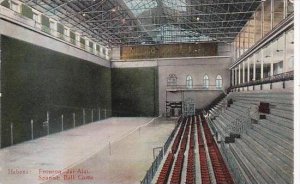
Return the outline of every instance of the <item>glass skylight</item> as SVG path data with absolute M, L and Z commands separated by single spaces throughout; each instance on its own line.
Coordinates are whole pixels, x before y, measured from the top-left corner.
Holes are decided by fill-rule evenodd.
M 136 17 L 140 15 L 143 12 L 153 8 L 157 7 L 157 3 L 156 0 L 124 0 L 124 1 L 127 6 L 132 12 Z
M 189 42 L 206 41 L 210 41 L 211 39 L 210 37 L 202 35 L 199 33 L 192 31 L 186 30 L 177 26 L 171 25 L 164 25 L 154 30 L 153 32 L 158 33 L 155 35 L 153 35 L 154 39 L 154 41 L 162 43 L 166 43 L 183 42 Z

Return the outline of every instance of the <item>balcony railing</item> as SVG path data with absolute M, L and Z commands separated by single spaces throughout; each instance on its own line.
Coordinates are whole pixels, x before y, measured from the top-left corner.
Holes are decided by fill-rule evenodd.
M 40 23 L 24 16 L 18 12 L 13 11 L 13 10 L 0 5 L 0 16 L 3 17 L 7 17 L 11 20 L 13 20 L 16 22 L 18 22 L 23 25 L 25 24 L 28 28 L 33 29 L 37 31 L 40 31 L 47 34 L 52 36 L 53 37 L 68 43 L 89 53 L 105 59 L 109 59 L 109 56 L 103 54 L 87 47 L 84 45 L 82 45 L 77 41 L 66 35 L 61 33 L 54 29 L 52 29 L 47 26 L 43 25 Z
M 265 78 L 258 80 L 251 81 L 236 85 L 232 87 L 232 89 L 237 88 L 250 86 L 266 84 L 278 82 L 281 82 L 290 80 L 294 80 L 294 71 L 290 71 L 288 72 L 279 74 Z
M 225 89 L 221 86 L 211 85 L 195 85 L 191 86 L 183 85 L 167 85 L 166 90 L 169 91 L 187 91 L 204 90 L 213 90 L 222 91 Z

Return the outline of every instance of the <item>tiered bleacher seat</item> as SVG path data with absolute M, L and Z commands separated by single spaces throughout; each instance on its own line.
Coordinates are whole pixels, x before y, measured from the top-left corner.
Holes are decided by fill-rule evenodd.
M 260 115 L 264 115 L 252 122 L 252 127 L 241 133 L 241 138 L 237 138 L 227 146 L 225 147 L 227 155 L 231 157 L 230 161 L 235 163 L 236 168 L 232 169 L 233 171 L 239 169 L 239 176 L 237 176 L 239 180 L 248 183 L 278 183 L 286 184 L 293 183 L 293 131 L 293 94 L 288 92 L 270 92 L 266 93 L 262 92 L 245 92 L 235 92 L 230 94 L 230 96 L 233 100 L 233 104 L 219 113 L 217 118 L 211 121 L 211 124 L 217 131 L 222 140 L 230 133 L 225 128 L 230 125 L 237 119 L 244 119 L 249 118 L 251 113 L 250 108 L 255 107 L 261 111 Z

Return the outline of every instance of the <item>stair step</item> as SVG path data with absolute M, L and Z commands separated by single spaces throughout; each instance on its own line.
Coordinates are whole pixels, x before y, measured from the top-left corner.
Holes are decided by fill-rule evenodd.
M 268 129 L 257 124 L 254 124 L 253 126 L 253 130 L 254 130 L 262 135 L 275 143 L 289 150 L 293 150 L 293 141 L 288 140 L 271 131 Z
M 242 167 L 243 169 L 247 174 L 250 179 L 251 177 L 251 182 L 258 184 L 268 184 L 268 182 L 262 177 L 261 173 L 259 173 L 254 165 L 248 160 L 249 158 L 245 156 L 244 155 L 234 142 L 229 144 L 230 149 L 230 151 L 231 149 L 234 156 L 238 162 Z
M 275 115 L 279 117 L 280 117 L 291 120 L 293 121 L 294 115 L 293 111 L 280 110 L 278 109 L 270 108 L 270 114 Z
M 264 137 L 265 134 L 262 134 L 254 130 L 248 130 L 247 134 L 254 140 L 261 145 L 270 152 L 277 156 L 279 158 L 285 163 L 290 166 L 293 166 L 293 151 L 283 147 L 276 142 L 273 141 L 268 139 L 268 137 Z
M 287 124 L 293 125 L 294 121 L 293 123 L 293 120 L 291 120 L 284 118 L 271 114 L 266 114 L 266 118 L 271 121 L 274 122 L 278 123 L 279 124 L 283 123 L 283 122 Z
M 289 169 L 291 168 L 291 166 L 285 163 L 280 159 L 275 156 L 274 154 L 258 143 L 249 136 L 247 135 L 243 135 L 242 138 L 245 143 L 250 147 L 251 147 L 254 152 L 258 155 L 279 175 L 288 183 L 290 183 L 290 179 L 293 175 L 293 170 Z
M 270 130 L 277 133 L 278 135 L 286 138 L 290 140 L 293 140 L 294 132 L 292 129 L 288 128 L 282 126 L 277 124 L 278 123 L 274 123 L 270 121 L 265 120 L 261 120 L 260 119 L 259 124 L 262 126 L 269 129 Z
M 236 142 L 236 144 L 241 150 L 246 157 L 250 159 L 250 161 L 256 168 L 258 172 L 262 173 L 262 175 L 267 182 L 269 183 L 284 184 L 286 183 L 269 165 L 265 163 L 265 161 L 261 158 L 241 139 L 237 139 Z

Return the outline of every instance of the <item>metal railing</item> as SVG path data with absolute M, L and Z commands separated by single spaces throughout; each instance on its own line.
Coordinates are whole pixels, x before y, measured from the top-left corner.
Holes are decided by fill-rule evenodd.
M 186 85 L 167 85 L 166 90 L 174 91 L 178 90 L 176 91 L 185 90 L 217 90 L 224 91 L 224 88 L 222 86 L 210 85 L 194 85 L 190 86 Z
M 144 184 L 150 184 L 152 181 L 157 171 L 160 164 L 163 159 L 164 155 L 166 155 L 168 149 L 173 139 L 180 124 L 179 121 L 180 121 L 182 117 L 180 116 L 177 121 L 177 123 L 175 127 L 165 143 L 163 147 L 163 149 L 161 149 L 158 155 L 153 162 L 142 181 L 139 183 Z
M 239 135 L 247 132 L 248 129 L 252 129 L 253 127 L 252 123 L 252 119 L 257 119 L 258 115 L 258 108 L 254 109 L 254 112 L 251 113 L 252 106 L 247 109 L 248 115 L 243 118 L 245 119 L 238 118 L 234 120 L 231 124 L 227 124 L 226 128 L 226 132 L 229 133 L 239 134 Z
M 231 90 L 232 89 L 243 87 L 251 86 L 255 85 L 270 84 L 268 83 L 282 82 L 295 79 L 294 78 L 294 71 L 291 71 L 287 72 L 271 76 L 262 79 L 256 80 L 255 80 L 247 82 L 233 86 L 232 86 Z

